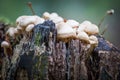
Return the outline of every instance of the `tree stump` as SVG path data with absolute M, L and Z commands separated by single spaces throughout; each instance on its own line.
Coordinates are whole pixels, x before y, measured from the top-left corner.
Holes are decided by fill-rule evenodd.
M 2 69 L 2 74 L 6 74 L 4 75 L 2 75 L 2 80 L 120 80 L 120 51 L 113 45 L 107 41 L 102 37 L 98 35 L 96 35 L 99 41 L 98 46 L 96 46 L 88 44 L 76 39 L 72 39 L 66 43 L 63 41 L 57 41 L 56 36 L 56 30 L 53 30 L 53 36 L 51 37 L 49 37 L 50 33 L 49 34 L 50 29 L 48 26 L 47 28 L 41 27 L 36 27 L 32 36 L 28 38 L 24 37 L 23 38 L 14 48 L 13 55 L 10 61 L 7 60 L 7 58 L 3 58 L 5 59 L 3 63 L 4 65 Z M 47 25 L 50 26 L 50 25 L 51 24 Z

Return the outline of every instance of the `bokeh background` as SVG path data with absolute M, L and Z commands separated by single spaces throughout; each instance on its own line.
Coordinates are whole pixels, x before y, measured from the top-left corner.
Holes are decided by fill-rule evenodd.
M 34 10 L 35 11 L 37 15 L 42 16 L 42 15 L 45 11 L 52 12 L 56 12 L 61 16 L 67 19 L 74 19 L 80 22 L 80 23 L 84 21 L 84 20 L 88 20 L 97 25 L 100 21 L 103 16 L 106 12 L 108 10 L 113 9 L 115 10 L 115 14 L 111 16 L 107 16 L 104 21 L 100 29 L 101 33 L 105 28 L 107 25 L 108 27 L 108 28 L 105 34 L 104 33 L 104 37 L 115 45 L 120 48 L 120 0 L 0 0 L 0 21 L 1 19 L 7 22 L 10 22 L 15 23 L 15 21 L 18 16 L 25 15 L 30 15 L 32 14 L 30 10 L 26 4 L 30 1 L 31 2 L 32 2 Z

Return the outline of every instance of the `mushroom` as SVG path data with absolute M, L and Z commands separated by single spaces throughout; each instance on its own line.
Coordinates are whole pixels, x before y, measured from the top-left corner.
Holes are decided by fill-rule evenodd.
M 7 30 L 6 35 L 8 35 L 10 37 L 15 38 L 15 33 L 19 33 L 18 32 L 14 27 L 11 27 Z
M 58 17 L 58 14 L 54 12 L 50 14 L 50 18 L 57 17 Z
M 45 12 L 43 14 L 43 18 L 46 19 L 52 19 L 59 16 L 58 15 L 58 14 L 54 12 L 50 14 L 51 13 Z
M 77 30 L 77 32 L 82 31 L 84 31 L 86 27 L 87 26 L 91 25 L 91 22 L 86 20 L 87 21 L 82 22 L 79 26 Z
M 74 20 L 70 19 L 71 20 L 67 20 L 66 23 L 67 24 L 69 25 L 73 28 L 78 28 L 79 24 L 80 23 Z
M 92 23 L 90 21 L 86 20 L 82 23 L 80 24 L 86 26 L 88 25 L 91 25 Z
M 49 19 L 50 15 L 50 13 L 46 12 L 43 13 L 43 18 L 45 19 Z
M 22 33 L 24 31 L 23 28 L 18 25 L 16 26 L 18 27 L 16 27 L 19 33 Z
M 39 17 L 40 16 L 35 16 L 37 15 L 33 16 L 20 16 L 19 19 L 18 17 L 16 21 L 17 25 L 18 25 L 23 28 L 27 28 L 25 27 L 30 24 L 35 24 L 36 25 L 44 22 L 44 19 Z
M 45 21 L 44 18 L 41 18 L 36 16 L 36 20 L 34 21 L 34 25 L 40 24 L 44 22 Z
M 31 32 L 33 30 L 34 26 L 34 24 L 30 24 L 26 27 L 25 31 L 27 32 Z
M 76 38 L 76 32 L 71 28 L 73 27 L 71 27 L 67 24 L 63 22 L 61 22 L 61 24 L 60 22 L 58 26 L 57 24 L 57 38 L 61 40 L 63 39 L 66 43 L 68 40 L 66 39 Z
M 7 41 L 3 41 L 1 44 L 1 47 L 4 48 L 4 53 L 6 57 L 7 55 L 7 48 L 11 47 L 10 46 L 10 45 Z
M 89 40 L 90 44 L 95 45 L 99 44 L 98 43 L 98 40 L 96 36 L 92 35 L 89 37 Z
M 67 24 L 72 27 L 75 31 L 77 31 L 79 24 L 80 23 L 74 20 L 70 19 L 71 20 L 67 20 L 66 23 Z
M 97 34 L 99 33 L 98 25 L 97 27 L 96 25 L 91 23 L 92 22 L 87 21 L 83 21 L 85 22 L 81 23 L 77 31 L 77 32 L 81 31 L 85 31 L 86 33 L 90 35 Z
M 88 43 L 89 43 L 89 37 L 87 33 L 83 31 L 81 31 L 77 34 L 77 38 Z
M 93 24 L 86 26 L 86 27 L 84 31 L 90 35 L 97 34 L 99 33 L 99 29 L 98 28 L 95 24 Z
M 61 22 L 64 22 L 64 19 L 62 17 L 58 16 L 59 17 L 54 17 L 49 19 L 52 20 L 56 25 Z

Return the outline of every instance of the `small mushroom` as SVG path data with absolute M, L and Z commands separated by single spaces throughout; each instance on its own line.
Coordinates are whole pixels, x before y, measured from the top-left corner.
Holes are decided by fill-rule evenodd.
M 33 30 L 34 26 L 34 24 L 30 24 L 26 27 L 25 31 L 27 32 L 31 32 Z
M 51 20 L 56 24 L 61 23 L 59 22 L 64 22 L 64 19 L 62 17 L 58 16 L 59 17 L 50 18 L 50 20 Z
M 95 24 L 92 24 L 87 26 L 86 27 L 84 31 L 90 35 L 97 34 L 99 33 L 98 25 L 97 27 Z
M 16 31 L 14 27 L 11 27 L 7 30 L 6 35 L 8 35 L 10 37 L 15 38 L 15 35 Z
M 50 18 L 57 17 L 58 17 L 58 14 L 54 12 L 50 14 Z
M 73 28 L 78 28 L 79 24 L 80 23 L 74 20 L 70 19 L 71 20 L 67 20 L 66 23 L 67 24 L 69 25 Z
M 86 20 L 87 21 L 82 22 L 79 26 L 77 30 L 77 34 L 79 31 L 84 31 L 86 27 L 87 26 L 91 25 L 91 22 Z
M 73 28 L 75 32 L 76 30 L 77 32 L 77 30 L 79 26 L 79 22 L 78 22 L 74 20 L 70 19 L 71 20 L 67 20 L 66 23 L 67 24 Z
M 7 41 L 3 41 L 1 44 L 1 47 L 4 48 L 4 53 L 6 57 L 7 55 L 7 48 L 11 47 L 10 46 L 10 45 Z
M 66 39 L 76 38 L 76 32 L 67 24 L 63 22 L 61 22 L 57 27 L 57 38 L 60 39 L 64 39 L 66 43 L 68 40 Z
M 43 13 L 43 18 L 45 19 L 49 19 L 50 15 L 50 13 L 46 12 Z
M 16 21 L 17 25 L 18 25 L 23 28 L 24 28 L 28 27 L 26 26 L 30 24 L 35 24 L 36 25 L 44 22 L 44 19 L 39 17 L 40 16 L 35 16 L 37 15 L 33 16 L 20 16 Z
M 90 25 L 93 24 L 89 21 L 86 20 L 82 23 L 80 24 L 86 26 L 88 25 Z
M 90 44 L 95 45 L 99 44 L 98 43 L 98 40 L 96 36 L 92 35 L 89 37 L 89 40 Z
M 85 42 L 89 43 L 89 37 L 87 33 L 83 31 L 82 31 L 77 34 L 77 38 Z
M 45 21 L 44 18 L 36 18 L 36 22 L 35 20 L 34 25 L 40 24 L 44 22 Z
M 84 22 L 80 24 L 79 29 L 78 27 L 77 32 L 81 31 L 85 31 L 86 33 L 90 35 L 97 34 L 99 33 L 98 25 L 97 27 L 96 25 L 91 23 L 92 22 L 86 21 L 84 21 Z

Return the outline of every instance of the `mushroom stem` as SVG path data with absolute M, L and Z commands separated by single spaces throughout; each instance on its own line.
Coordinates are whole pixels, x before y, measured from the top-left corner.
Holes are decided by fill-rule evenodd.
M 4 53 L 6 57 L 8 57 L 7 54 L 7 50 L 4 46 L 3 49 L 4 47 Z
M 33 15 L 35 15 L 35 12 L 32 6 L 32 4 L 33 3 L 29 2 L 27 4 L 30 9 L 31 10 Z
M 99 29 L 101 25 L 108 14 L 106 12 L 105 14 L 100 21 L 98 25 L 98 27 Z
M 106 32 L 108 28 L 107 26 L 101 33 L 101 35 L 104 35 L 105 31 Z
M 106 11 L 105 15 L 104 15 L 98 25 L 98 27 L 99 29 L 101 25 L 104 20 L 107 16 L 108 15 L 110 15 L 114 14 L 114 10 L 112 9 L 107 11 Z

